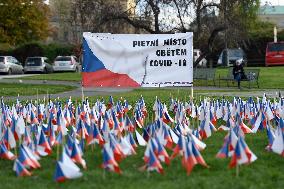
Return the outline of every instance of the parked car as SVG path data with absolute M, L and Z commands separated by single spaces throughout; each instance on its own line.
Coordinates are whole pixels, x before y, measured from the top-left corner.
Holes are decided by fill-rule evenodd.
M 21 63 L 15 58 L 11 56 L 0 56 L 0 73 L 5 73 L 10 75 L 11 74 L 22 74 L 24 73 L 24 69 Z
M 194 49 L 193 52 L 194 63 L 201 55 L 201 51 L 199 49 Z M 198 66 L 201 67 L 206 67 L 207 65 L 207 61 L 204 57 L 199 63 Z
M 78 62 L 76 57 L 74 56 L 57 56 L 54 62 L 54 63 L 53 67 L 54 71 L 69 71 L 78 72 L 80 68 L 80 66 Z
M 24 68 L 24 73 L 33 72 L 50 73 L 54 72 L 53 71 L 53 68 L 51 64 L 49 64 L 49 61 L 47 57 L 28 57 L 26 60 L 26 62 Z
M 243 59 L 243 62 L 246 67 L 247 63 L 247 58 L 245 52 L 240 48 L 236 49 L 224 49 L 221 53 L 217 62 L 217 65 L 229 66 L 233 66 L 235 64 L 236 60 L 241 59 Z M 227 63 L 223 63 L 224 59 L 226 58 L 224 57 L 226 52 L 227 52 L 228 57 L 228 61 Z
M 266 53 L 265 65 L 267 66 L 278 65 L 284 65 L 284 41 L 282 42 L 271 42 L 267 44 Z

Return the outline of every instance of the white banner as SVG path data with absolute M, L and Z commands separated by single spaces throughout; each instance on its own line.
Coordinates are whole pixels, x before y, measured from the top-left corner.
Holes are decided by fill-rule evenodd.
M 145 34 L 141 35 L 131 34 L 106 34 L 84 33 L 83 36 L 84 57 L 83 66 L 83 82 L 85 86 L 116 87 L 134 87 L 177 86 L 191 86 L 193 81 L 193 33 L 162 34 Z

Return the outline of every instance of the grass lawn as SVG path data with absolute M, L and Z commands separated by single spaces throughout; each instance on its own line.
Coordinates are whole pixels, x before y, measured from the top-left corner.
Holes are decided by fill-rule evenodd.
M 33 76 L 23 77 L 19 79 L 26 80 L 50 80 L 67 81 L 81 81 L 81 73 L 75 72 L 65 72 L 63 73 L 58 73 L 42 74 Z
M 246 142 L 259 159 L 250 165 L 240 167 L 240 174 L 238 178 L 235 175 L 235 169 L 228 169 L 229 159 L 216 159 L 215 156 L 222 146 L 225 132 L 216 132 L 209 138 L 204 141 L 207 145 L 206 149 L 201 153 L 210 168 L 204 168 L 198 165 L 194 168 L 190 176 L 186 176 L 186 172 L 181 165 L 181 158 L 178 157 L 172 161 L 170 166 L 163 165 L 165 172 L 164 176 L 153 172 L 148 174 L 137 169 L 143 165 L 143 155 L 145 148 L 139 146 L 137 155 L 131 156 L 123 160 L 120 164 L 123 174 L 119 175 L 109 172 L 104 172 L 100 167 L 102 160 L 100 147 L 96 146 L 93 152 L 90 148 L 86 149 L 84 156 L 87 163 L 88 169 L 83 171 L 83 175 L 80 179 L 64 182 L 66 183 L 54 183 L 53 178 L 55 169 L 56 155 L 56 149 L 53 150 L 53 154 L 48 157 L 43 157 L 40 161 L 42 168 L 38 170 L 33 171 L 33 176 L 25 178 L 17 178 L 12 170 L 13 162 L 4 160 L 0 160 L 0 178 L 1 188 L 10 189 L 8 188 L 41 189 L 45 188 L 80 189 L 90 188 L 115 189 L 137 189 L 149 189 L 198 188 L 204 188 L 217 189 L 224 188 L 228 189 L 233 188 L 270 188 L 272 189 L 283 188 L 284 182 L 284 158 L 271 152 L 267 152 L 264 148 L 269 143 L 265 132 L 260 132 L 256 134 L 246 135 Z M 148 111 L 151 112 L 153 104 L 156 94 L 164 102 L 169 102 L 170 93 L 174 96 L 184 100 L 188 94 L 187 90 L 152 90 L 145 90 L 139 89 L 134 92 L 116 95 L 113 99 L 117 99 L 122 96 L 126 98 L 132 105 L 142 94 L 146 103 Z M 173 154 L 168 149 L 168 154 Z M 93 102 L 94 98 L 89 99 Z M 153 117 L 151 113 L 149 117 Z
M 57 85 L 42 85 L 22 84 L 18 84 L 13 83 L 13 84 L 4 83 L 0 83 L 0 96 L 8 96 L 6 97 L 13 96 L 17 96 L 18 94 L 21 96 L 26 96 L 40 94 L 45 94 L 49 93 L 50 94 L 54 94 L 62 92 L 69 91 L 74 89 L 76 88 L 71 86 Z
M 278 66 L 276 67 L 255 67 L 260 69 L 259 84 L 261 89 L 272 89 L 270 88 L 279 89 L 283 89 L 284 87 L 284 77 L 280 77 L 283 75 L 284 71 L 284 66 Z M 50 80 L 71 81 L 81 81 L 81 74 L 79 73 L 54 73 L 50 74 L 45 74 L 21 78 L 21 79 L 26 80 Z M 227 74 L 227 68 L 217 68 L 216 76 L 216 84 L 218 87 L 218 79 L 219 75 L 222 76 L 226 76 Z M 197 86 L 206 86 L 206 82 L 204 81 L 195 81 L 194 85 Z M 226 82 L 222 81 L 220 86 L 227 87 Z M 242 82 L 242 86 L 246 87 L 248 86 L 248 82 Z M 213 85 L 213 82 L 209 81 L 207 85 Z M 255 83 L 251 86 L 256 88 L 256 87 Z M 236 86 L 236 83 L 234 83 L 234 86 Z M 229 85 L 233 86 L 233 83 Z
M 25 178 L 17 178 L 12 170 L 13 162 L 4 160 L 0 160 L 0 164 L 1 168 L 0 175 L 1 188 L 7 189 L 12 188 L 38 189 L 49 188 L 79 189 L 92 188 L 113 189 L 111 188 L 124 189 L 130 189 L 134 188 L 141 189 L 149 188 L 157 189 L 190 188 L 208 188 L 212 189 L 227 188 L 274 188 L 272 189 L 282 188 L 284 183 L 284 158 L 276 154 L 265 151 L 264 149 L 267 144 L 267 138 L 265 133 L 260 133 L 246 136 L 246 142 L 259 159 L 247 166 L 240 166 L 240 174 L 238 178 L 235 176 L 236 170 L 228 168 L 229 159 L 216 159 L 215 156 L 222 145 L 225 133 L 216 133 L 205 141 L 207 148 L 201 153 L 210 168 L 204 168 L 198 165 L 194 168 L 190 176 L 187 176 L 185 171 L 181 164 L 181 158 L 178 157 L 172 161 L 170 166 L 163 165 L 165 172 L 164 176 L 153 172 L 148 175 L 146 172 L 141 172 L 137 169 L 144 164 L 142 159 L 145 148 L 139 147 L 137 155 L 126 158 L 119 164 L 124 174 L 120 175 L 106 171 L 104 179 L 104 172 L 100 167 L 102 162 L 101 151 L 97 146 L 92 153 L 91 149 L 87 149 L 84 155 L 88 169 L 83 171 L 84 176 L 76 180 L 70 180 L 64 183 L 56 183 L 52 180 L 55 169 L 56 149 L 51 157 L 43 157 L 40 161 L 42 168 L 38 170 L 33 171 L 33 176 Z M 169 155 L 172 152 L 168 151 Z
M 273 67 L 254 67 L 260 69 L 259 81 L 259 85 L 261 89 L 283 89 L 284 87 L 284 77 L 282 77 L 282 76 L 284 72 L 284 66 L 277 66 Z M 227 68 L 218 68 L 216 73 L 216 77 L 219 77 L 219 74 L 221 77 L 227 75 Z M 246 86 L 248 86 L 248 82 L 241 82 L 241 85 Z M 226 84 L 225 82 L 221 82 L 221 86 L 226 86 Z M 257 87 L 256 84 L 251 85 L 255 87 Z M 235 81 L 234 87 L 235 86 L 237 85 Z

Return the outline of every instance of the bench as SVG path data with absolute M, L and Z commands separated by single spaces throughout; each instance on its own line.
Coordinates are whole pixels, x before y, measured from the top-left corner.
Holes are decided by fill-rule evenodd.
M 250 68 L 244 68 L 244 73 L 245 71 L 246 78 L 241 80 L 242 81 L 247 81 L 249 84 L 249 88 L 251 88 L 251 84 L 254 82 L 256 82 L 258 89 L 259 87 L 258 79 L 259 77 L 260 69 Z M 220 81 L 227 81 L 227 85 L 229 88 L 229 82 L 232 81 L 230 82 L 235 82 L 235 80 L 233 74 L 233 67 L 231 67 L 228 69 L 227 76 L 225 77 L 220 77 L 220 74 L 219 77 L 219 88 L 220 86 Z
M 206 86 L 210 80 L 213 81 L 214 85 L 215 86 L 216 86 L 215 81 L 215 77 L 216 69 L 214 68 L 195 68 L 193 74 L 193 79 L 196 80 L 206 80 Z

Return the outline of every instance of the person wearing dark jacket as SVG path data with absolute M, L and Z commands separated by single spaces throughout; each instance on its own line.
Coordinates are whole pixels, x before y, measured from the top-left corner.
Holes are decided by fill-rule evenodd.
M 233 70 L 233 74 L 234 78 L 238 83 L 238 87 L 240 90 L 240 85 L 241 79 L 245 78 L 244 70 L 242 62 L 243 62 L 242 59 L 238 59 L 234 65 Z

